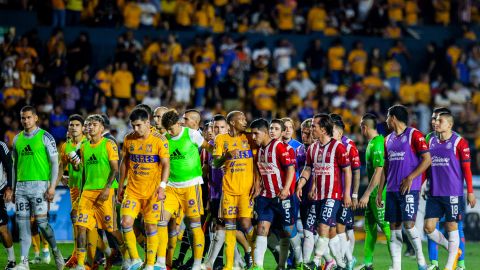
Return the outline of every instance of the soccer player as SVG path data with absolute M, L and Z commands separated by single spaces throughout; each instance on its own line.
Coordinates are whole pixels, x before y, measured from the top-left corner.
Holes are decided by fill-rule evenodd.
M 73 268 L 77 265 L 77 259 L 75 255 L 77 236 L 77 228 L 76 224 L 78 211 L 78 204 L 80 197 L 80 193 L 82 182 L 82 176 L 83 172 L 80 161 L 79 152 L 82 143 L 87 141 L 86 137 L 82 134 L 84 120 L 80 115 L 74 114 L 69 117 L 68 126 L 68 131 L 70 138 L 60 147 L 59 172 L 64 172 L 65 167 L 68 172 L 68 179 L 67 184 L 70 190 L 71 206 L 71 210 L 70 215 L 73 227 L 74 237 L 74 247 L 72 255 L 66 264 L 66 267 Z M 57 183 L 63 179 L 63 175 L 59 173 Z
M 350 195 L 351 185 L 351 172 L 349 156 L 345 147 L 342 143 L 332 138 L 334 125 L 330 117 L 326 114 L 318 114 L 314 116 L 312 124 L 312 136 L 319 139 L 309 147 L 307 153 L 307 161 L 297 186 L 296 192 L 299 199 L 301 199 L 303 194 L 303 187 L 312 176 L 313 183 L 309 195 L 314 201 L 310 209 L 307 226 L 316 226 L 319 237 L 316 242 L 314 261 L 305 265 L 304 268 L 309 269 L 316 269 L 319 267 L 321 258 L 329 246 L 333 254 L 338 254 L 340 249 L 338 237 L 334 237 L 329 240 L 329 236 L 330 228 L 336 227 L 336 218 L 343 201 L 343 207 L 347 208 L 351 206 L 351 199 Z M 326 269 L 330 269 L 335 262 L 334 260 L 327 260 Z M 342 186 L 342 175 L 344 178 L 345 187 Z
M 428 239 L 428 251 L 429 257 L 431 264 L 428 269 L 433 270 L 438 269 L 438 244 L 429 238 Z M 462 253 L 458 259 L 457 267 L 461 269 L 465 269 L 465 263 L 464 258 L 465 254 L 465 240 L 463 226 L 463 220 L 459 219 L 457 223 L 458 225 L 458 229 L 460 237 L 460 248 L 462 251 Z M 437 136 L 435 129 L 436 120 L 438 114 L 443 113 L 447 113 L 451 112 L 446 108 L 440 107 L 434 109 L 432 115 L 431 121 L 432 131 L 425 136 L 428 145 L 433 137 Z M 426 189 L 424 195 L 427 195 L 429 192 L 429 180 L 426 184 Z M 440 230 L 440 222 L 444 221 L 443 217 L 438 224 L 437 222 L 437 229 Z
M 12 237 L 7 227 L 8 223 L 8 217 L 6 209 L 5 201 L 11 201 L 12 197 L 12 165 L 11 158 L 9 154 L 9 150 L 7 146 L 4 142 L 0 141 L 0 235 L 3 241 L 2 242 L 4 246 L 7 251 L 7 264 L 5 267 L 6 270 L 11 270 L 15 269 L 16 264 L 13 244 Z
M 166 107 L 158 107 L 154 110 L 153 114 L 153 118 L 155 126 L 155 127 L 160 134 L 165 136 L 167 132 L 165 128 L 162 126 L 161 122 L 163 114 L 167 111 L 168 111 L 168 108 Z
M 83 165 L 83 184 L 81 197 L 79 203 L 77 224 L 78 228 L 77 243 L 77 258 L 78 262 L 77 269 L 85 269 L 85 262 L 87 242 L 87 237 L 91 234 L 98 235 L 96 228 L 101 229 L 112 234 L 121 246 L 122 254 L 126 254 L 126 248 L 123 242 L 121 233 L 118 231 L 116 221 L 116 213 L 113 208 L 114 206 L 114 189 L 115 177 L 118 171 L 118 150 L 115 142 L 102 136 L 105 130 L 104 125 L 104 119 L 101 115 L 95 114 L 87 118 L 88 123 L 87 130 L 90 136 L 90 140 L 82 144 L 80 150 L 81 161 Z M 90 246 L 96 246 L 96 237 L 88 237 Z
M 15 189 L 16 220 L 19 227 L 21 251 L 21 260 L 16 269 L 29 269 L 28 253 L 31 245 L 30 211 L 32 211 L 39 229 L 47 240 L 51 247 L 55 258 L 57 269 L 63 269 L 65 263 L 62 254 L 57 246 L 53 230 L 49 223 L 47 218 L 48 206 L 48 201 L 52 201 L 54 197 L 57 178 L 58 176 L 58 154 L 55 141 L 49 133 L 37 126 L 38 118 L 35 108 L 28 106 L 24 106 L 20 112 L 21 120 L 24 130 L 15 136 L 13 146 L 13 169 L 15 173 L 13 178 L 16 182 Z
M 431 137 L 429 143 L 430 151 L 432 158 L 432 164 L 429 170 L 429 195 L 427 199 L 424 229 L 430 239 L 448 250 L 448 257 L 446 265 L 444 269 L 452 270 L 456 269 L 457 260 L 462 252 L 459 248 L 460 240 L 457 222 L 461 220 L 464 212 L 463 182 L 464 178 L 467 185 L 467 202 L 473 208 L 477 202 L 473 192 L 472 181 L 472 173 L 470 167 L 470 150 L 467 141 L 452 131 L 454 120 L 452 115 L 448 110 L 437 114 L 435 129 L 436 135 Z M 445 224 L 448 235 L 448 241 L 444 236 L 435 226 L 441 217 L 445 217 Z
M 232 111 L 226 117 L 229 128 L 229 133 L 218 135 L 215 140 L 215 145 L 213 153 L 214 159 L 214 166 L 218 168 L 225 166 L 222 186 L 223 194 L 221 201 L 221 216 L 224 220 L 226 229 L 225 238 L 225 245 L 226 263 L 224 269 L 229 270 L 233 269 L 236 240 L 236 223 L 238 219 L 251 247 L 253 246 L 254 229 L 251 220 L 253 212 L 253 201 L 251 199 L 259 188 L 253 185 L 254 181 L 253 160 L 252 146 L 245 132 L 247 126 L 247 122 L 244 113 L 237 111 Z
M 124 180 L 128 177 L 126 189 L 122 199 L 120 195 L 118 199 L 122 201 L 121 216 L 121 222 L 124 238 L 130 255 L 131 265 L 129 269 L 134 270 L 139 269 L 142 265 L 142 261 L 138 255 L 136 238 L 133 229 L 134 221 L 140 212 L 142 215 L 147 239 L 146 244 L 146 258 L 145 269 L 153 270 L 158 245 L 157 224 L 160 217 L 160 200 L 165 200 L 165 193 L 169 172 L 169 162 L 168 142 L 165 137 L 156 132 L 151 131 L 148 113 L 144 109 L 138 108 L 131 112 L 129 119 L 134 130 L 135 131 L 125 136 L 124 143 L 122 150 L 122 161 L 127 167 L 127 175 L 121 175 L 119 186 L 119 194 L 123 194 Z
M 401 255 L 403 240 L 401 227 L 402 229 L 402 223 L 409 239 L 412 243 L 416 252 L 417 262 L 419 269 L 427 269 L 426 262 L 422 250 L 422 243 L 415 225 L 416 215 L 418 209 L 419 197 L 419 192 L 422 182 L 422 175 L 431 164 L 430 154 L 425 140 L 421 132 L 413 128 L 407 126 L 409 115 L 406 107 L 402 105 L 394 105 L 388 109 L 387 117 L 387 121 L 388 128 L 392 131 L 385 139 L 385 153 L 386 157 L 385 168 L 386 179 L 382 178 L 376 200 L 378 206 L 382 205 L 382 195 L 385 182 L 387 186 L 385 220 L 390 221 L 391 234 L 391 238 L 389 242 L 393 265 L 393 270 L 401 269 Z
M 216 168 L 213 164 L 213 156 L 209 154 L 208 162 L 209 172 L 209 182 L 210 210 L 215 226 L 215 233 L 211 244 L 210 249 L 204 262 L 205 262 L 203 268 L 210 270 L 212 269 L 220 252 L 221 251 L 225 241 L 225 224 L 219 216 L 222 190 L 222 186 L 223 172 L 222 168 Z M 228 133 L 228 126 L 226 119 L 223 115 L 215 115 L 213 118 L 213 132 L 215 136 Z M 214 139 L 208 143 L 214 146 Z M 221 265 L 223 265 L 222 261 Z
M 354 230 L 353 226 L 354 220 L 353 210 L 357 207 L 358 201 L 358 191 L 360 183 L 360 160 L 358 150 L 354 142 L 350 139 L 344 136 L 345 125 L 340 115 L 336 114 L 329 114 L 334 123 L 333 136 L 335 140 L 342 142 L 346 149 L 350 159 L 353 183 L 350 191 L 352 195 L 352 207 L 350 208 L 342 207 L 337 218 L 337 223 L 336 232 L 338 235 L 340 242 L 340 247 L 341 251 L 337 263 L 338 266 L 353 270 L 356 260 L 353 256 L 353 251 L 355 243 Z M 347 266 L 343 266 L 343 259 L 345 256 L 347 260 Z M 341 184 L 345 187 L 344 183 Z M 347 233 L 348 235 L 348 241 L 347 238 Z
M 280 245 L 279 268 L 284 269 L 288 254 L 290 244 L 292 245 L 297 268 L 302 268 L 303 261 L 301 240 L 296 227 L 296 206 L 293 197 L 294 196 L 296 177 L 294 172 L 291 182 L 289 171 L 296 169 L 296 159 L 294 149 L 282 140 L 286 129 L 283 121 L 279 119 L 273 119 L 268 128 L 268 124 L 264 119 L 259 119 L 254 126 L 253 121 L 251 127 L 255 142 L 260 148 L 257 160 L 257 166 L 259 169 L 263 186 L 259 197 L 257 197 L 256 210 L 260 223 L 257 227 L 257 243 L 259 240 L 258 235 L 262 232 L 262 228 L 266 229 L 265 240 L 268 235 L 269 228 L 273 221 L 280 221 L 279 226 L 281 230 L 280 237 Z M 280 194 L 274 194 L 270 191 L 274 190 L 280 187 L 288 191 L 289 195 L 285 197 Z M 263 120 L 267 124 L 268 132 L 268 136 L 263 139 Z M 258 139 L 252 129 L 257 124 Z M 266 226 L 264 226 L 262 221 L 266 221 Z M 260 257 L 263 258 L 264 250 Z M 286 152 L 288 156 L 282 156 Z M 271 199 L 275 202 L 267 202 Z M 271 190 L 266 191 L 269 186 Z M 271 159 L 266 157 L 271 155 Z
M 170 174 L 166 191 L 166 198 L 164 201 L 163 210 L 159 224 L 159 228 L 160 242 L 164 245 L 167 241 L 168 235 L 168 248 L 172 251 L 175 249 L 177 238 L 176 234 L 168 234 L 167 229 L 168 222 L 172 216 L 176 216 L 181 209 L 184 213 L 189 220 L 189 224 L 193 235 L 194 248 L 193 246 L 193 254 L 194 260 L 192 269 L 196 270 L 200 269 L 203 255 L 204 245 L 204 234 L 201 227 L 201 216 L 203 213 L 203 209 L 201 189 L 200 185 L 203 184 L 201 162 L 200 164 L 199 146 L 210 150 L 212 148 L 199 132 L 180 125 L 179 116 L 174 110 L 165 113 L 162 118 L 162 124 L 168 132 L 167 137 L 169 145 L 170 161 Z M 167 262 L 166 257 L 166 250 L 159 249 L 161 253 L 157 259 L 157 263 L 163 268 L 172 263 L 173 252 L 169 252 L 169 257 Z
M 364 247 L 364 265 L 359 269 L 366 270 L 373 270 L 373 255 L 375 248 L 377 237 L 377 226 L 381 228 L 386 237 L 387 241 L 390 242 L 390 224 L 384 218 L 386 210 L 382 207 L 377 207 L 376 200 L 380 181 L 383 174 L 384 160 L 384 137 L 377 132 L 377 117 L 372 114 L 368 113 L 363 116 L 360 124 L 362 135 L 369 139 L 365 154 L 365 159 L 369 183 L 364 193 L 359 202 L 359 208 L 365 209 L 365 231 L 366 233 Z M 384 205 L 386 193 L 386 188 L 382 192 L 382 205 Z

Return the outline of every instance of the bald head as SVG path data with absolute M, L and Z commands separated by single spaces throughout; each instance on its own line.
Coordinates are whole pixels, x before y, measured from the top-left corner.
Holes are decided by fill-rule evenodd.
M 184 126 L 185 126 L 194 130 L 198 130 L 200 126 L 201 119 L 201 115 L 199 111 L 195 110 L 191 109 L 193 110 L 188 110 L 184 113 L 183 118 L 184 122 Z

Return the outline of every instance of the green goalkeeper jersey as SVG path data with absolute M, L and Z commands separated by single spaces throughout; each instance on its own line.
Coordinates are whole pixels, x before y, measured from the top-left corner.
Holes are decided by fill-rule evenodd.
M 366 162 L 367 168 L 368 180 L 371 181 L 373 175 L 377 167 L 384 167 L 384 138 L 382 135 L 378 135 L 369 141 L 366 151 Z M 378 187 L 377 185 L 370 195 L 372 197 L 377 197 Z

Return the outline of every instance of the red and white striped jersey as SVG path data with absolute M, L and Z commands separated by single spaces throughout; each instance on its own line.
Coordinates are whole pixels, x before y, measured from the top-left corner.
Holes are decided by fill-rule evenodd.
M 287 143 L 284 142 L 284 144 L 286 148 L 290 155 L 291 160 L 295 167 L 295 171 L 297 171 L 297 165 L 298 167 L 296 160 L 296 152 L 294 148 Z M 290 194 L 294 194 L 295 193 L 295 189 L 297 177 L 296 173 L 295 175 L 290 188 Z
M 262 147 L 258 150 L 257 163 L 260 174 L 262 178 L 263 185 L 260 195 L 269 198 L 275 198 L 279 192 L 283 189 L 284 185 L 287 181 L 286 176 L 287 168 L 294 165 L 289 153 L 283 142 L 276 140 L 272 140 L 266 147 Z
M 309 146 L 307 153 L 307 157 L 306 166 L 310 166 L 312 173 L 311 179 L 315 182 L 316 195 L 315 200 L 332 199 L 343 200 L 342 169 L 350 166 L 350 159 L 345 147 L 342 143 L 332 138 L 327 144 L 321 145 L 318 141 Z

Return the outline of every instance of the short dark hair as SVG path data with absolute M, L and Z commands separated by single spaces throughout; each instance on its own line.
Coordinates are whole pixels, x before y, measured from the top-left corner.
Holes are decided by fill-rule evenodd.
M 409 119 L 408 112 L 407 108 L 403 105 L 392 105 L 388 110 L 388 115 L 390 116 L 394 116 L 397 120 L 406 124 L 408 124 Z
M 331 118 L 328 114 L 322 113 L 314 115 L 314 119 L 320 119 L 319 124 L 320 127 L 325 129 L 326 132 L 329 136 L 333 136 L 333 128 L 334 124 Z
M 435 108 L 433 111 L 433 113 L 437 114 L 441 114 L 446 113 L 451 114 L 451 112 L 448 108 L 444 107 L 437 107 L 439 108 Z
M 335 126 L 339 127 L 343 130 L 345 129 L 345 125 L 342 118 L 339 114 L 331 113 L 329 115 Z
M 150 117 L 149 113 L 143 108 L 138 106 L 137 107 L 133 109 L 129 116 L 129 120 L 133 122 L 134 121 L 139 120 L 144 121 L 148 121 Z
M 177 112 L 173 110 L 168 110 L 170 111 L 165 112 L 162 117 L 162 125 L 165 129 L 169 129 L 172 126 L 179 122 L 179 118 L 180 118 Z
M 75 121 L 79 121 L 83 127 L 84 123 L 84 118 L 78 114 L 72 114 L 74 115 L 70 115 L 68 121 L 69 122 Z
M 103 123 L 102 123 L 106 129 L 109 129 L 110 125 L 110 121 L 108 115 L 104 114 L 101 115 L 101 116 L 103 119 Z
M 285 122 L 280 119 L 273 119 L 272 121 L 271 119 L 270 125 L 275 124 L 279 124 L 281 127 L 281 131 L 285 131 L 285 129 L 286 131 Z
M 262 129 L 266 131 L 268 131 L 269 125 L 268 121 L 262 118 L 258 119 L 255 119 L 255 120 L 251 122 L 250 127 L 252 129 L 256 128 L 257 129 Z
M 27 106 L 22 107 L 20 111 L 20 113 L 24 113 L 29 111 L 33 113 L 32 114 L 36 115 L 37 113 L 36 109 L 35 108 L 35 107 L 29 105 L 25 105 Z
M 153 114 L 153 112 L 150 106 L 142 103 L 137 105 L 133 108 L 135 109 L 140 108 L 140 109 L 144 109 L 148 114 L 148 115 L 150 118 Z
M 376 129 L 377 125 L 377 116 L 371 113 L 367 113 L 362 117 L 362 121 L 364 121 L 370 128 L 375 129 Z
M 221 115 L 222 114 L 218 114 L 216 115 L 212 118 L 212 122 L 219 121 L 226 121 L 226 120 L 225 116 Z
M 227 124 L 231 124 L 230 123 L 233 119 L 238 113 L 243 113 L 240 111 L 232 111 L 228 113 L 226 118 L 227 122 Z

